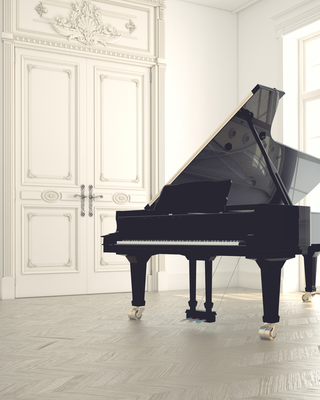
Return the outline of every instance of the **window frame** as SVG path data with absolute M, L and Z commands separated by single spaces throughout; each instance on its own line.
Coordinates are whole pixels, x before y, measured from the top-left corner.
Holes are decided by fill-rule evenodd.
M 306 90 L 306 76 L 307 72 L 306 63 L 306 52 L 305 48 L 307 43 L 320 38 L 320 31 L 318 31 L 313 33 L 299 39 L 299 45 L 298 56 L 299 60 L 298 73 L 298 114 L 299 128 L 298 139 L 299 141 L 298 146 L 301 151 L 307 152 L 306 122 L 306 104 L 310 101 L 320 99 L 320 87 L 317 89 L 309 91 Z M 303 201 L 306 203 L 306 200 Z

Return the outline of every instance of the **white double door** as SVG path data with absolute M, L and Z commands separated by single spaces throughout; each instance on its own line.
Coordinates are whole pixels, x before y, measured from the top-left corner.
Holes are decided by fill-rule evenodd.
M 150 193 L 150 68 L 70 56 L 59 53 L 17 48 L 16 53 L 16 220 L 16 297 L 25 297 L 130 291 L 129 265 L 125 257 L 103 253 L 101 236 L 116 230 L 115 215 L 116 210 L 142 208 L 148 201 Z

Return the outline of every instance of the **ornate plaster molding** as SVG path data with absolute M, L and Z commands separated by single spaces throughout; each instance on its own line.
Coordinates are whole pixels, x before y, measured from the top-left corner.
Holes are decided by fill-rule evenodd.
M 71 70 L 65 69 L 66 70 L 62 70 L 66 73 L 67 73 L 69 78 L 71 79 L 72 75 L 72 71 Z
M 126 182 L 139 183 L 140 179 L 138 175 L 137 174 L 136 179 L 131 180 L 125 179 L 109 179 L 105 177 L 103 173 L 100 173 L 100 181 L 105 182 Z
M 115 193 L 112 198 L 115 203 L 120 204 L 125 204 L 129 202 L 130 202 L 130 195 L 128 195 L 124 193 Z
M 71 180 L 72 179 L 72 175 L 71 172 L 68 172 L 68 175 L 63 177 L 62 179 Z
M 36 178 L 38 177 L 33 174 L 32 173 L 30 170 L 30 168 L 27 173 L 27 176 L 30 178 Z
M 29 64 L 27 65 L 28 71 L 29 72 L 31 72 L 32 69 L 37 67 L 36 66 L 36 65 Z
M 28 259 L 27 267 L 30 268 L 49 267 L 47 266 L 51 267 L 51 265 L 39 265 L 32 263 L 30 259 Z M 68 267 L 72 266 L 72 260 L 69 258 L 67 262 L 63 264 L 58 264 L 55 266 L 60 267 Z
M 129 31 L 130 34 L 132 34 L 136 28 L 136 27 L 132 20 L 131 21 L 131 18 L 127 24 L 125 24 L 125 26 Z
M 108 217 L 110 215 L 106 214 L 101 214 L 100 217 L 101 224 L 103 222 L 104 218 Z
M 150 4 L 159 7 L 159 19 L 162 20 L 164 19 L 164 11 L 166 7 L 165 2 L 165 0 L 141 0 L 141 1 L 150 5 Z
M 47 190 L 41 193 L 41 195 L 42 199 L 47 202 L 51 203 L 56 202 L 61 199 L 61 195 L 59 192 L 52 190 Z
M 70 223 L 72 220 L 72 214 L 68 213 L 62 215 L 66 217 L 67 217 Z
M 152 4 L 152 5 L 165 7 L 165 0 L 140 0 L 140 1 L 148 4 Z
M 31 212 L 27 214 L 28 220 L 30 221 L 33 217 L 39 215 L 36 213 L 31 213 Z
M 18 42 L 22 42 L 27 44 L 42 45 L 57 48 L 68 50 L 76 51 L 80 51 L 89 54 L 95 54 L 105 56 L 110 56 L 123 59 L 127 59 L 131 61 L 145 62 L 154 64 L 157 63 L 157 58 L 153 57 L 149 57 L 121 52 L 122 51 L 110 51 L 91 48 L 85 47 L 78 45 L 57 42 L 50 40 L 45 40 L 41 39 L 22 36 L 14 36 L 14 40 Z
M 35 268 L 38 266 L 36 264 L 32 263 L 30 259 L 28 259 L 28 264 L 26 265 L 30 268 Z
M 30 169 L 28 169 L 27 176 L 28 178 L 39 179 L 44 179 L 42 178 L 51 179 L 61 179 L 70 180 L 72 179 L 72 175 L 69 171 L 67 176 L 53 176 L 37 175 L 33 174 Z
M 36 12 L 37 11 L 40 16 L 41 18 L 42 16 L 42 15 L 48 12 L 48 9 L 43 6 L 42 2 L 38 2 L 40 3 L 35 7 Z
M 110 25 L 104 25 L 100 16 L 101 14 L 101 10 L 90 2 L 92 0 L 83 0 L 82 6 L 77 2 L 72 4 L 72 12 L 69 19 L 65 17 L 61 17 L 56 19 L 52 26 L 60 34 L 68 37 L 69 40 L 76 40 L 85 45 L 91 46 L 101 44 L 105 46 L 109 43 L 114 43 L 121 39 L 121 35 L 116 30 L 115 28 Z

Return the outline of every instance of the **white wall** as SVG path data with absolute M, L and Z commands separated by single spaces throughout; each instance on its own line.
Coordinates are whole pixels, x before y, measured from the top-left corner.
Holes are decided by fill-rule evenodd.
M 261 0 L 252 6 L 240 12 L 238 16 L 239 54 L 239 67 L 238 74 L 239 94 L 240 98 L 242 97 L 258 83 L 276 88 L 281 79 L 278 75 L 278 54 L 276 30 L 276 16 L 287 11 L 288 16 L 299 4 L 313 3 L 309 1 L 293 0 Z
M 237 16 L 229 12 L 178 0 L 171 0 L 166 2 L 166 13 L 165 17 L 166 25 L 166 102 L 165 170 L 166 182 L 175 173 L 237 105 Z M 166 256 L 166 268 L 168 275 L 168 289 L 188 288 L 188 261 L 180 256 Z M 230 275 L 221 264 L 219 269 Z M 221 286 L 217 277 L 215 286 Z
M 166 179 L 167 181 L 196 150 L 233 109 L 237 104 L 237 16 L 229 12 L 178 0 L 169 0 L 167 4 L 165 20 L 166 20 L 166 142 L 165 148 L 166 154 Z
M 0 300 L 2 297 L 2 285 L 1 285 L 3 274 L 4 265 L 3 248 L 3 238 L 5 233 L 3 227 L 4 226 L 3 221 L 3 197 L 1 194 L 0 201 L 0 227 L 1 225 L 0 232 L 0 270 Z M 0 66 L 0 94 L 1 92 L 0 101 L 0 121 L 3 121 L 3 97 L 2 95 L 3 91 L 2 72 L 3 64 L 1 61 Z M 0 192 L 3 193 L 4 186 L 3 181 L 3 164 L 1 161 L 0 170 Z M 2 6 L 0 6 L 0 32 L 3 32 L 3 19 Z M 0 137 L 0 154 L 3 155 L 3 139 L 1 134 Z M 0 47 L 0 56 L 2 59 L 3 49 L 3 43 L 1 40 Z M 2 132 L 2 127 L 0 127 L 0 132 Z

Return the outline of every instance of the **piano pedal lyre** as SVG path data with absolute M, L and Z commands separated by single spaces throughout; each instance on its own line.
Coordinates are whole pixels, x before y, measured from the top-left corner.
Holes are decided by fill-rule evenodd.
M 313 298 L 316 294 L 316 292 L 305 292 L 302 296 L 302 301 L 305 302 L 311 302 L 312 300 L 312 296 Z
M 266 323 L 262 325 L 259 330 L 259 335 L 261 339 L 270 340 L 274 340 L 274 339 L 276 336 L 278 328 L 278 325 L 277 325 L 273 323 Z
M 142 316 L 142 314 L 145 309 L 145 307 L 144 306 L 136 307 L 138 306 L 133 306 L 129 312 L 128 315 L 129 319 L 136 320 L 140 320 Z

